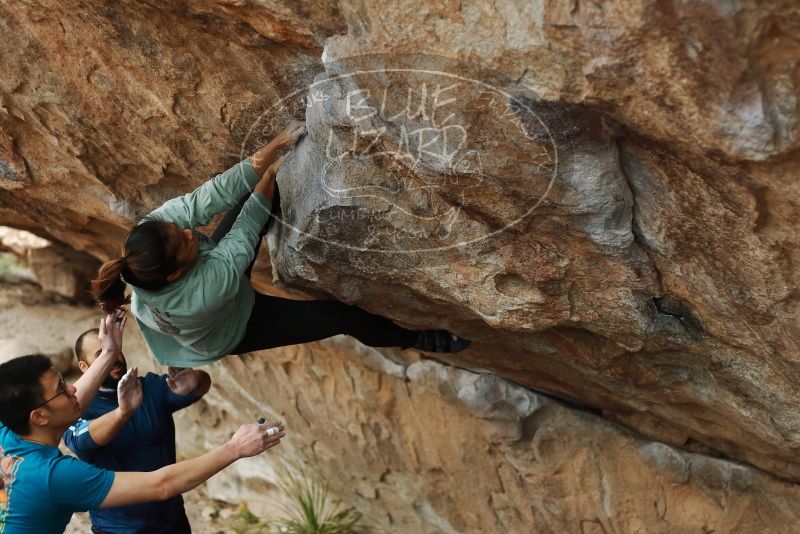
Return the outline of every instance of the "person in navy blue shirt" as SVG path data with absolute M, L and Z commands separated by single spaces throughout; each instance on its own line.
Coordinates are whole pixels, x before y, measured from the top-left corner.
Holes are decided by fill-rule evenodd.
M 169 373 L 160 376 L 151 372 L 140 378 L 142 395 L 135 400 L 118 399 L 117 386 L 120 379 L 128 371 L 124 354 L 120 352 L 119 358 L 100 388 L 94 400 L 82 416 L 64 435 L 65 444 L 82 460 L 95 466 L 114 471 L 153 471 L 176 462 L 175 433 L 173 413 L 194 403 L 209 391 L 211 381 L 208 374 L 198 370 L 169 368 Z M 92 530 L 95 534 L 184 534 L 192 531 L 185 513 L 182 496 L 178 495 L 168 500 L 108 509 L 90 510 Z M 85 373 L 102 351 L 98 329 L 91 329 L 80 335 L 75 345 L 75 352 L 80 370 Z

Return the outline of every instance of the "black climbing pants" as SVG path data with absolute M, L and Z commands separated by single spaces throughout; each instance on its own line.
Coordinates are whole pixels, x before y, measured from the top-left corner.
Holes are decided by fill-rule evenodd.
M 418 338 L 418 332 L 400 327 L 388 319 L 368 312 L 354 305 L 349 305 L 336 300 L 317 300 L 309 301 L 288 299 L 266 295 L 255 292 L 255 303 L 243 338 L 231 354 L 237 354 L 321 340 L 339 334 L 351 335 L 367 346 L 408 348 L 414 345 Z M 211 237 L 218 243 L 231 228 L 249 194 L 239 201 L 237 205 L 228 211 Z M 249 279 L 259 250 L 261 239 L 256 245 L 253 261 L 245 272 Z M 261 233 L 265 234 L 274 217 L 272 213 Z M 274 211 L 279 204 L 279 197 L 276 189 L 273 205 Z

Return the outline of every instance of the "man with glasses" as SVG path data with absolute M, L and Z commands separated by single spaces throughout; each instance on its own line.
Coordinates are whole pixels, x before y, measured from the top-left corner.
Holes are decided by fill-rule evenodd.
M 64 434 L 64 442 L 82 460 L 101 468 L 125 471 L 153 471 L 176 462 L 175 429 L 172 414 L 194 403 L 209 391 L 211 380 L 207 373 L 192 369 L 169 369 L 168 376 L 151 373 L 138 379 L 141 387 L 133 387 L 136 376 L 135 368 L 126 374 L 127 366 L 124 355 L 120 352 L 118 360 L 101 386 L 97 395 L 80 420 Z M 184 509 L 182 496 L 178 495 L 168 500 L 111 509 L 90 511 L 93 534 L 191 534 L 191 528 Z M 98 329 L 91 329 L 80 335 L 75 343 L 75 352 L 81 372 L 85 373 L 94 365 L 102 351 Z
M 285 434 L 281 423 L 243 425 L 227 443 L 201 456 L 149 472 L 115 472 L 97 467 L 61 453 L 58 448 L 61 435 L 80 418 L 81 406 L 89 406 L 95 393 L 119 359 L 126 319 L 121 311 L 102 319 L 100 327 L 101 354 L 74 385 L 69 385 L 52 369 L 49 359 L 40 355 L 22 356 L 0 365 L 0 534 L 54 534 L 63 532 L 73 512 L 130 505 L 168 499 L 190 490 L 239 459 L 259 454 L 278 444 Z M 142 388 L 133 370 L 119 387 Z
M 57 381 L 57 390 L 56 394 L 34 407 L 36 409 L 43 407 L 60 396 L 63 395 L 70 395 L 68 387 L 60 372 L 56 371 Z

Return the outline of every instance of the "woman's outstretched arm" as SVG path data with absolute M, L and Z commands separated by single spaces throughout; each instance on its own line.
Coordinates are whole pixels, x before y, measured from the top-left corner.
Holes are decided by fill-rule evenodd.
M 207 225 L 216 214 L 231 208 L 237 203 L 238 199 L 252 191 L 260 176 L 254 170 L 248 157 L 203 184 L 193 192 L 169 200 L 147 215 L 143 220 L 155 220 L 173 223 L 182 229 L 191 228 Z
M 274 140 L 254 154 L 238 163 L 223 173 L 206 182 L 193 192 L 170 200 L 146 216 L 143 220 L 159 220 L 176 224 L 182 229 L 208 225 L 215 215 L 233 207 L 242 196 L 252 191 L 277 155 L 277 150 L 283 147 L 293 145 L 305 132 L 305 124 L 299 121 L 292 121 Z
M 287 127 L 270 142 L 255 153 L 250 156 L 250 162 L 256 174 L 262 177 L 276 158 L 279 150 L 284 147 L 294 145 L 301 136 L 305 134 L 306 130 L 305 123 L 301 121 L 292 120 Z
M 219 242 L 202 267 L 204 280 L 211 281 L 205 297 L 210 302 L 224 302 L 238 291 L 241 277 L 253 259 L 257 242 L 261 239 L 260 230 L 265 226 L 271 210 L 275 186 L 275 179 L 280 168 L 291 153 L 286 153 L 268 167 L 260 181 L 255 185 L 253 194 L 246 201 L 231 228 Z

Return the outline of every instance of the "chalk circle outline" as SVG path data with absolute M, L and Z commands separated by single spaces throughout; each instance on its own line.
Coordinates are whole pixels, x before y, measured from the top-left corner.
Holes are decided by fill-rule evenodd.
M 401 68 L 382 68 L 369 70 L 358 70 L 341 74 L 336 74 L 314 82 L 308 86 L 297 90 L 284 97 L 260 114 L 250 127 L 242 141 L 240 156 L 240 161 L 246 157 L 246 147 L 248 140 L 262 119 L 277 107 L 290 100 L 300 93 L 308 93 L 316 86 L 350 78 L 354 76 L 381 73 L 417 73 L 431 75 L 437 75 L 478 85 L 503 96 L 523 108 L 537 120 L 546 133 L 553 151 L 553 172 L 544 194 L 540 197 L 536 203 L 523 214 L 503 227 L 476 238 L 444 246 L 403 250 L 360 247 L 323 238 L 296 227 L 271 213 L 270 216 L 286 227 L 298 233 L 317 241 L 355 251 L 394 254 L 406 254 L 443 251 L 468 245 L 482 241 L 504 232 L 529 217 L 548 196 L 558 173 L 558 147 L 549 129 L 542 119 L 526 104 L 509 93 L 482 81 L 447 72 L 434 70 Z M 363 56 L 352 56 L 342 60 L 353 60 Z M 523 134 L 526 138 L 531 139 L 528 135 L 523 128 Z

